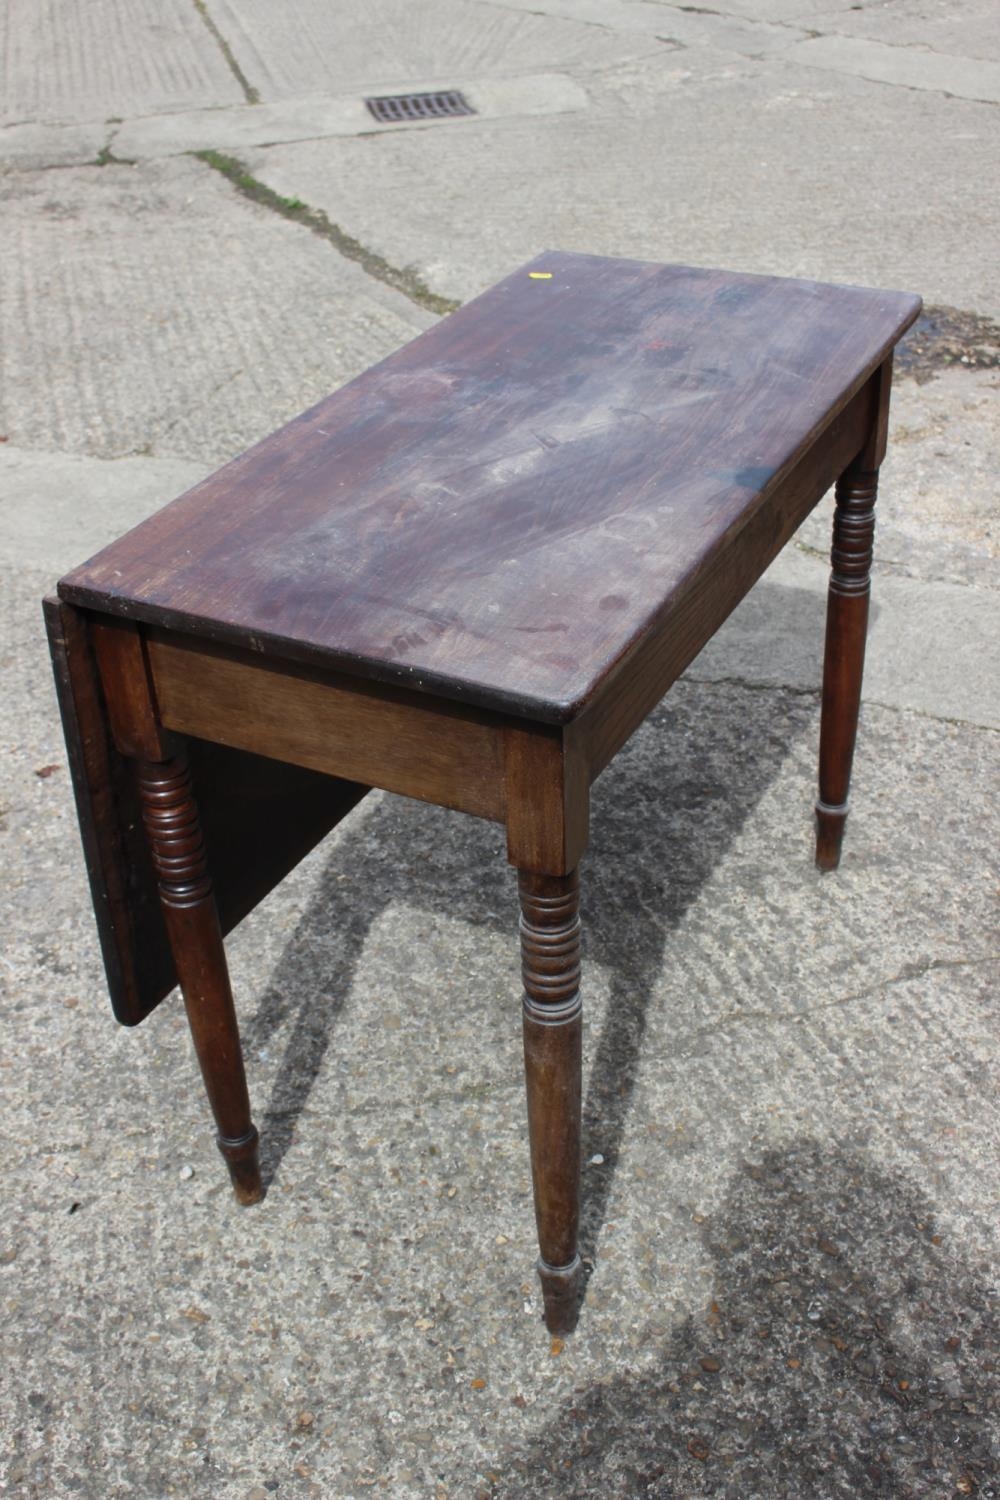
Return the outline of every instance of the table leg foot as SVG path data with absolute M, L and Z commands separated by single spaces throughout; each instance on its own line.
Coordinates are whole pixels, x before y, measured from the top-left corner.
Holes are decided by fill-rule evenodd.
M 816 824 L 816 866 L 823 871 L 835 870 L 839 864 L 848 808 L 846 803 L 836 807 L 829 806 L 818 799 L 815 804 Z
M 819 767 L 816 862 L 821 871 L 834 870 L 839 864 L 860 708 L 868 619 L 878 471 L 856 465 L 848 469 L 837 482 L 825 645 Z
M 259 1156 L 259 1137 L 256 1127 L 252 1126 L 247 1135 L 235 1141 L 218 1135 L 217 1145 L 227 1165 L 232 1183 L 236 1200 L 242 1205 L 251 1205 L 260 1201 L 263 1196 Z
M 584 1286 L 583 1266 L 580 1256 L 576 1255 L 568 1265 L 561 1267 L 550 1266 L 544 1259 L 539 1258 L 537 1265 L 543 1295 L 545 1324 L 549 1332 L 555 1335 L 571 1333 L 576 1327 Z

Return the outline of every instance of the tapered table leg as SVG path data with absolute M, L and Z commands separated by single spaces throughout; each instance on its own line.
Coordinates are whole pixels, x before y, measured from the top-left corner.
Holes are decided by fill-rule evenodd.
M 220 928 L 189 771 L 181 755 L 164 762 L 139 762 L 138 783 L 144 822 L 158 884 L 159 897 L 201 1071 L 218 1130 L 217 1143 L 228 1166 L 237 1199 L 245 1205 L 260 1200 L 262 1193 L 258 1155 L 258 1133 L 252 1121 L 237 1022 Z
M 538 1267 L 543 1293 L 546 1325 L 552 1333 L 570 1332 L 576 1324 L 583 1282 L 578 1242 L 581 1121 L 581 1062 L 580 937 L 578 875 L 544 876 L 520 871 L 519 888 L 522 913 L 520 925 L 524 987 L 523 1024 L 530 1147 L 540 1257 Z
M 868 621 L 878 470 L 858 466 L 849 468 L 837 483 L 824 664 L 819 769 L 819 797 L 816 805 L 817 827 L 816 862 L 821 870 L 833 870 L 838 866 L 848 806 L 848 796 L 860 706 Z

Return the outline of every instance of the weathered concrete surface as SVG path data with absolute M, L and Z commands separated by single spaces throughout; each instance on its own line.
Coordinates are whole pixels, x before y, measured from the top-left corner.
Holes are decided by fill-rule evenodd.
M 937 717 L 1000 730 L 1000 707 L 994 687 L 1000 678 L 1000 596 L 996 592 L 890 575 L 876 576 L 871 612 L 865 683 L 865 701 L 897 709 L 910 709 Z M 822 662 L 827 568 L 821 561 L 789 547 L 690 667 L 687 675 L 697 681 L 730 681 L 734 678 L 761 686 L 814 688 Z
M 190 157 L 170 161 L 22 174 L 5 179 L 0 317 L 6 332 L 0 356 L 0 431 L 18 446 L 115 457 L 146 453 L 200 460 L 214 468 L 430 324 L 432 316 L 332 252 L 327 245 L 263 209 L 235 202 L 227 182 Z
M 24 450 L 7 443 L 0 447 L 0 561 L 10 567 L 35 567 L 47 570 L 53 580 L 197 483 L 210 470 L 204 465 L 184 460 L 129 457 L 108 461 L 70 453 Z
M 291 0 L 279 9 L 265 0 L 217 0 L 212 9 L 243 72 L 269 101 L 314 92 L 368 94 L 408 86 L 417 78 L 506 76 L 553 69 L 590 71 L 657 48 L 656 44 L 607 26 L 582 23 L 567 15 L 544 15 L 544 4 L 525 11 L 502 4 L 441 0 L 417 8 L 407 0 L 381 0 L 369 5 L 330 5 L 321 0 Z
M 585 78 L 591 110 L 538 124 L 518 119 L 414 135 L 406 132 L 246 152 L 251 170 L 281 194 L 293 193 L 344 223 L 395 264 L 415 262 L 433 289 L 465 299 L 544 247 L 675 260 L 919 290 L 926 300 L 990 313 L 1000 304 L 1000 258 L 991 253 L 1000 214 L 986 183 L 992 178 L 998 142 L 995 107 L 807 71 L 782 54 L 763 64 L 702 51 L 673 51 Z
M 499 1498 L 824 1500 L 1000 1494 L 996 875 L 997 653 L 996 369 L 923 367 L 928 383 L 900 380 L 884 477 L 866 694 L 845 860 L 838 875 L 819 878 L 809 860 L 828 503 L 597 784 L 585 883 L 587 1051 L 586 1251 L 594 1267 L 579 1333 L 558 1350 L 540 1326 L 520 1078 L 514 896 L 499 829 L 387 796 L 370 798 L 229 943 L 270 1193 L 250 1212 L 231 1205 L 176 996 L 135 1034 L 114 1027 L 103 986 L 37 604 L 62 569 L 433 320 L 423 291 L 465 298 L 545 244 L 907 286 L 948 307 L 1000 318 L 996 202 L 985 190 L 998 136 L 995 107 L 866 77 L 890 43 L 901 69 L 997 58 L 994 7 L 729 0 L 725 15 L 638 0 L 443 0 L 355 3 L 8 5 L 8 173 L 0 183 L 0 558 L 4 688 L 0 709 L 4 972 L 0 1113 L 7 1209 L 0 1230 L 0 1494 L 31 1500 Z M 433 82 L 495 90 L 497 116 L 354 138 L 333 129 L 371 91 Z M 324 211 L 339 234 L 312 234 L 183 153 L 193 144 L 235 151 L 274 192 Z M 849 73 L 805 64 L 821 39 L 872 42 Z M 533 117 L 539 74 L 556 75 L 581 107 Z M 318 139 L 268 148 L 273 121 L 316 128 Z
M 124 123 L 111 137 L 111 147 L 118 157 L 147 159 L 203 149 L 228 150 L 302 140 L 363 135 L 398 129 L 398 125 L 380 123 L 371 113 L 360 95 L 344 96 L 312 94 L 267 104 L 243 104 L 226 109 L 208 109 L 178 114 L 150 116 Z M 463 80 L 462 94 L 480 118 L 529 117 L 577 111 L 587 106 L 587 97 L 580 84 L 566 75 L 549 73 L 508 78 Z M 409 92 L 425 92 L 449 86 L 439 78 L 409 79 Z M 441 129 L 441 121 L 414 125 L 416 129 Z
M 40 4 L 33 0 L 9 0 L 0 17 L 3 84 L 0 94 L 3 123 L 62 121 L 107 121 L 133 114 L 232 102 L 244 96 L 218 46 L 214 44 L 197 7 L 186 0 L 88 0 L 85 5 Z
M 907 88 L 929 90 L 955 97 L 991 103 L 1000 103 L 1000 63 L 937 53 L 931 54 L 859 38 L 821 36 L 804 41 L 797 49 L 793 60 L 807 67 L 825 68 Z
M 29 170 L 50 169 L 57 166 L 96 164 L 101 151 L 106 148 L 111 130 L 106 124 L 99 122 L 65 124 L 29 121 L 0 128 L 4 168 L 9 171 L 14 169 Z
M 995 591 L 1000 584 L 1000 518 L 997 507 L 996 464 L 997 373 L 948 369 L 921 386 L 907 379 L 897 384 L 893 396 L 891 450 L 881 476 L 878 512 L 877 572 L 890 571 L 914 578 L 968 584 Z M 825 557 L 829 540 L 829 513 L 821 505 L 796 535 L 799 544 Z

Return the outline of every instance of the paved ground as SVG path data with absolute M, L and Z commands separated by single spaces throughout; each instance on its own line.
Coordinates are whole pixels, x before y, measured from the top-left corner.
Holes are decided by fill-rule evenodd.
M 995 193 L 1000 50 L 994 0 L 721 0 L 724 9 L 633 0 L 288 0 L 91 0 L 87 5 L 13 0 L 3 10 L 0 338 L 0 566 L 3 570 L 5 975 L 2 1122 L 6 1209 L 0 1229 L 0 1494 L 22 1497 L 322 1497 L 699 1497 L 776 1500 L 1000 1495 L 997 1104 L 996 755 L 1000 710 L 996 454 L 1000 214 Z M 252 1212 L 230 1204 L 176 1002 L 134 1034 L 114 1028 L 103 991 L 37 605 L 61 570 L 545 245 L 899 286 L 921 292 L 932 310 L 902 360 L 884 499 L 855 809 L 842 871 L 819 878 L 809 852 L 827 505 L 600 782 L 587 880 L 587 1251 L 594 1267 L 579 1333 L 552 1346 L 539 1320 L 520 1081 L 513 891 L 496 830 L 390 797 L 371 798 L 235 936 L 230 947 L 271 1191 Z M 364 95 L 425 85 L 464 87 L 477 117 L 389 131 L 365 116 Z

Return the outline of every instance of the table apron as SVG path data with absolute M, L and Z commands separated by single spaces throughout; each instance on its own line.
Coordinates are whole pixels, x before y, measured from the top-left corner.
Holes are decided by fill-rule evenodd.
M 497 821 L 504 821 L 504 720 L 462 706 L 429 701 L 391 689 L 379 689 L 256 660 L 252 654 L 187 639 L 165 632 L 146 632 L 147 657 L 160 720 L 166 728 Z
M 597 696 L 577 721 L 577 730 L 591 779 L 595 779 L 750 590 L 814 507 L 863 448 L 877 416 L 879 372 L 866 384 L 820 433 L 794 467 L 768 493 L 736 533 L 730 535 L 702 567 L 675 592 L 654 626 L 602 684 Z

